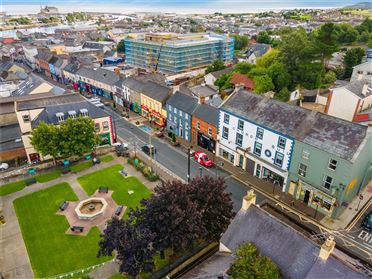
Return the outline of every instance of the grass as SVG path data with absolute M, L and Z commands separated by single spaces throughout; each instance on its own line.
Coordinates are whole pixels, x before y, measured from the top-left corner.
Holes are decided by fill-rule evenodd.
M 35 176 L 36 180 L 40 183 L 42 183 L 50 181 L 56 179 L 61 176 L 61 171 L 59 170 L 55 170 L 44 174 L 42 174 Z
M 78 181 L 88 195 L 92 195 L 100 186 L 105 186 L 114 191 L 112 197 L 118 205 L 126 205 L 128 208 L 126 211 L 130 208 L 134 208 L 140 205 L 140 201 L 144 198 L 148 198 L 151 194 L 151 191 L 147 188 L 135 177 L 129 177 L 125 178 L 118 172 L 123 169 L 122 165 L 117 164 L 113 166 L 105 168 L 95 172 L 87 174 L 78 178 Z M 128 190 L 133 190 L 134 192 L 132 195 L 128 194 Z
M 87 160 L 87 161 L 82 162 L 78 164 L 74 165 L 71 166 L 70 169 L 75 172 L 80 172 L 93 166 L 93 164 L 91 160 Z M 101 160 L 99 161 L 104 162 L 109 162 L 113 160 L 115 158 L 111 155 L 106 155 L 98 158 Z
M 25 188 L 26 185 L 24 180 L 19 181 L 10 183 L 0 186 L 0 196 L 4 196 L 21 190 L 24 188 Z
M 104 156 L 103 156 L 99 158 L 101 161 L 102 162 L 109 162 L 115 159 L 114 158 L 112 155 L 106 155 Z
M 56 215 L 59 205 L 63 200 L 76 201 L 77 197 L 71 188 L 67 183 L 61 183 L 47 189 L 39 191 L 17 199 L 14 201 L 14 205 L 33 270 L 36 278 L 51 276 L 77 270 L 107 261 L 110 257 L 97 258 L 98 244 L 100 237 L 100 233 L 97 227 L 90 230 L 89 234 L 85 236 L 68 235 L 64 233 L 68 229 L 69 225 L 65 217 L 60 215 Z

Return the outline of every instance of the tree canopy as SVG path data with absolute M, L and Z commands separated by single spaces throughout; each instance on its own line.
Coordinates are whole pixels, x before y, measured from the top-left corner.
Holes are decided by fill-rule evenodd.
M 235 39 L 234 48 L 236 50 L 241 50 L 248 46 L 248 37 L 243 35 L 233 34 L 229 36 L 233 37 Z
M 265 31 L 260 31 L 262 32 L 259 32 L 256 39 L 257 43 L 259 43 L 270 44 L 272 40 L 269 34 Z
M 365 53 L 364 49 L 360 48 L 352 48 L 347 51 L 344 57 L 344 68 L 345 66 L 344 74 L 344 78 L 350 78 L 353 70 L 353 67 L 361 63 L 362 61 L 363 56 L 364 58 Z
M 211 73 L 212 72 L 221 70 L 226 68 L 226 67 L 223 61 L 221 60 L 216 60 L 210 65 L 209 65 L 205 71 L 205 74 Z

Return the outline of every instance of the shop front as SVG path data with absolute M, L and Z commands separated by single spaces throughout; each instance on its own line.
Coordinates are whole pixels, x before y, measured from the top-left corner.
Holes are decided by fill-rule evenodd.
M 108 133 L 100 134 L 99 136 L 100 140 L 100 144 L 99 144 L 100 146 L 104 145 L 108 145 L 111 144 L 111 136 L 109 132 Z
M 152 110 L 151 113 L 151 121 L 157 125 L 161 127 L 164 127 L 166 124 L 166 120 L 159 112 Z
M 203 148 L 204 148 L 212 152 L 216 151 L 215 150 L 216 141 L 213 139 L 206 136 L 200 132 L 197 132 L 197 144 Z

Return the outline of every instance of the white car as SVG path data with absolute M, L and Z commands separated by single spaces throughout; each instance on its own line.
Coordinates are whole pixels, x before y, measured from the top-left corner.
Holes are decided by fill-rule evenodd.
M 1 171 L 6 170 L 10 167 L 9 166 L 7 163 L 1 163 L 0 165 L 0 169 Z

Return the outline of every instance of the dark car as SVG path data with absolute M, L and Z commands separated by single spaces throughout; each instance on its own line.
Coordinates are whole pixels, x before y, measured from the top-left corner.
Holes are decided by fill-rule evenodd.
M 117 155 L 118 156 L 129 157 L 129 155 L 130 155 L 128 146 L 124 144 L 119 145 L 115 146 L 115 151 Z
M 156 154 L 156 149 L 155 147 L 151 145 L 151 146 L 148 144 L 145 145 L 141 147 L 143 148 L 141 148 L 144 153 L 148 155 L 150 155 L 150 151 L 152 156 L 153 155 Z
M 372 211 L 368 213 L 365 217 L 362 222 L 362 228 L 370 232 L 372 232 Z

